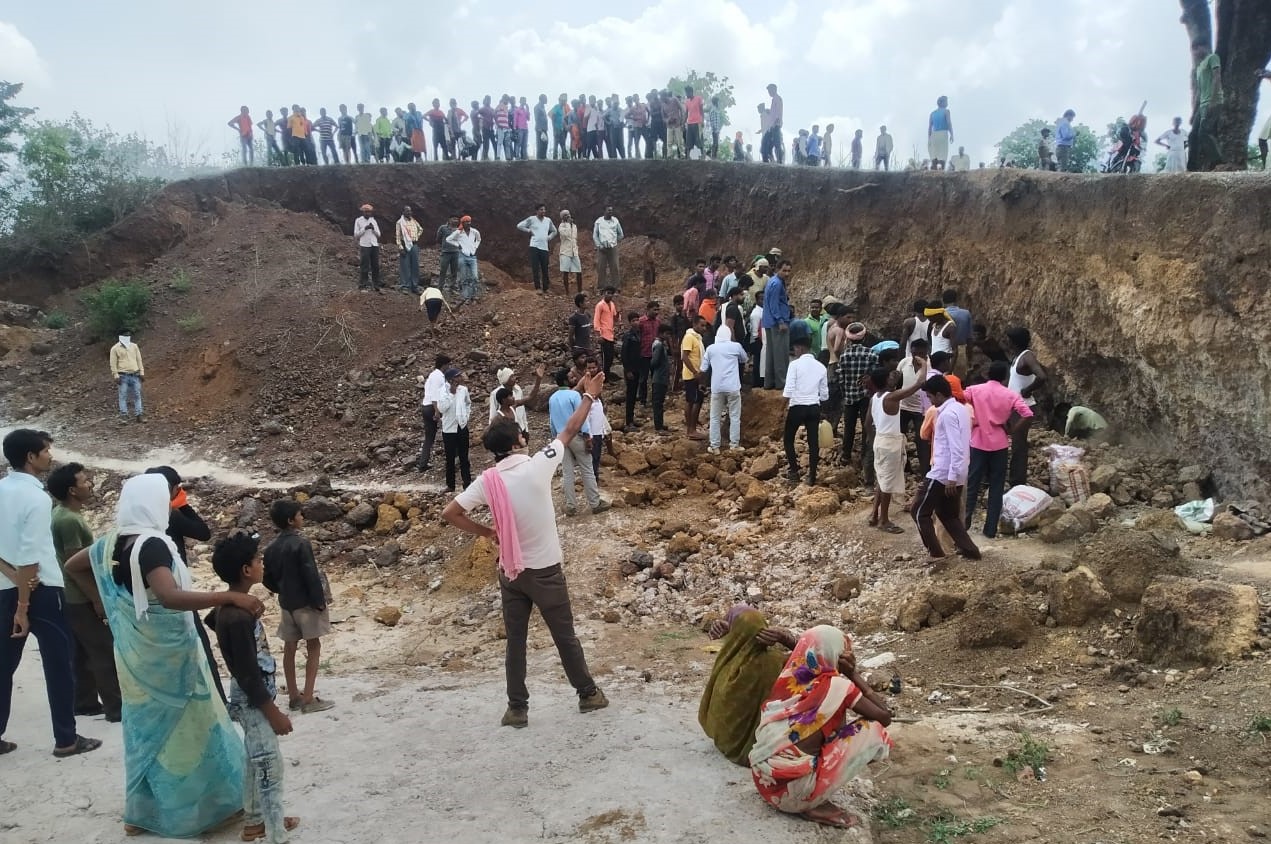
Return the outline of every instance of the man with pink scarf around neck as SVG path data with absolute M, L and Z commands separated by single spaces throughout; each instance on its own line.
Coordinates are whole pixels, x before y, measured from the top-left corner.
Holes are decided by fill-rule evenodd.
M 608 707 L 608 700 L 592 678 L 574 627 L 552 495 L 552 480 L 563 459 L 567 444 L 581 431 L 591 407 L 603 388 L 604 373 L 584 377 L 577 386 L 583 398 L 556 439 L 532 457 L 522 451 L 527 446 L 522 431 L 514 420 L 497 419 L 486 429 L 482 444 L 495 455 L 495 464 L 445 506 L 441 518 L 459 529 L 498 543 L 500 596 L 507 639 L 505 663 L 508 705 L 500 725 L 521 728 L 528 727 L 528 691 L 526 685 L 526 656 L 529 616 L 537 606 L 555 642 L 566 675 L 579 696 L 579 711 L 585 713 Z M 482 504 L 491 509 L 494 527 L 474 521 L 468 513 Z

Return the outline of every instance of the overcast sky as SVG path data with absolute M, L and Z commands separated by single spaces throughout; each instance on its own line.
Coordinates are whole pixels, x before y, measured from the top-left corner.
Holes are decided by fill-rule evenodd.
M 965 145 L 975 161 L 991 160 L 995 142 L 1028 118 L 1054 119 L 1068 107 L 1096 130 L 1148 100 L 1149 133 L 1156 137 L 1176 114 L 1189 119 L 1189 57 L 1176 3 L 1159 0 L 843 0 L 832 2 L 737 0 L 662 0 L 648 3 L 526 2 L 519 0 L 461 0 L 439 4 L 361 4 L 326 0 L 273 3 L 239 0 L 192 4 L 138 0 L 66 0 L 57 6 L 17 2 L 0 11 L 0 78 L 27 83 L 20 103 L 38 107 L 43 118 L 62 118 L 75 111 L 122 132 L 136 131 L 179 152 L 219 154 L 234 147 L 234 134 L 224 123 L 245 103 L 259 120 L 266 109 L 298 101 L 315 117 L 318 108 L 363 102 L 372 110 L 454 96 L 462 102 L 506 92 L 534 101 L 539 93 L 642 93 L 689 68 L 715 71 L 733 80 L 738 104 L 730 118 L 758 148 L 756 104 L 766 99 L 764 85 L 776 81 L 785 99 L 787 144 L 792 129 L 835 122 L 838 150 L 845 151 L 854 129 L 865 129 L 867 157 L 880 124 L 889 126 L 902 162 L 917 147 L 924 158 L 926 122 L 937 95 L 949 96 L 957 145 Z M 601 5 L 628 10 L 600 17 Z M 435 15 L 433 5 L 455 11 Z

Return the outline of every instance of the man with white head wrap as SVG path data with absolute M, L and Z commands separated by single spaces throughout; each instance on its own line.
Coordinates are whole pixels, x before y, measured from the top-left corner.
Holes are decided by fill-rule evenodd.
M 732 339 L 731 331 L 727 325 L 722 325 L 717 329 L 715 342 L 706 348 L 700 371 L 711 375 L 710 396 L 709 453 L 719 454 L 722 439 L 721 430 L 721 418 L 726 406 L 729 416 L 730 447 L 737 450 L 740 446 L 741 400 L 741 372 L 748 360 L 748 356 L 742 345 Z

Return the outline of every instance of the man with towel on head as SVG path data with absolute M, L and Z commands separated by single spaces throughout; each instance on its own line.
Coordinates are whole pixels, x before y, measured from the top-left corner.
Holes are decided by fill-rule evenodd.
M 499 582 L 504 623 L 507 634 L 506 659 L 508 706 L 500 725 L 527 728 L 529 697 L 526 685 L 526 655 L 529 617 L 537 605 L 556 645 L 564 670 L 579 699 L 579 711 L 584 713 L 606 708 L 608 701 L 591 676 L 575 630 L 566 579 L 562 568 L 563 554 L 557 530 L 552 492 L 552 480 L 565 455 L 567 444 L 579 434 L 604 383 L 603 373 L 583 377 L 579 385 L 581 400 L 555 439 L 533 457 L 521 452 L 526 442 L 515 420 L 497 419 L 486 431 L 482 442 L 494 455 L 495 465 L 449 502 L 441 514 L 444 520 L 464 531 L 496 542 L 499 549 Z M 467 513 L 481 504 L 490 507 L 494 527 L 473 521 Z

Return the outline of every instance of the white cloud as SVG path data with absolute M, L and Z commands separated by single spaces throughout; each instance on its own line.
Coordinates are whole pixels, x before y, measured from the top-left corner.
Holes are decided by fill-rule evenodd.
M 50 84 L 50 75 L 34 44 L 22 34 L 18 27 L 8 22 L 0 21 L 0 79 L 16 83 L 23 83 L 30 87 L 42 87 Z

